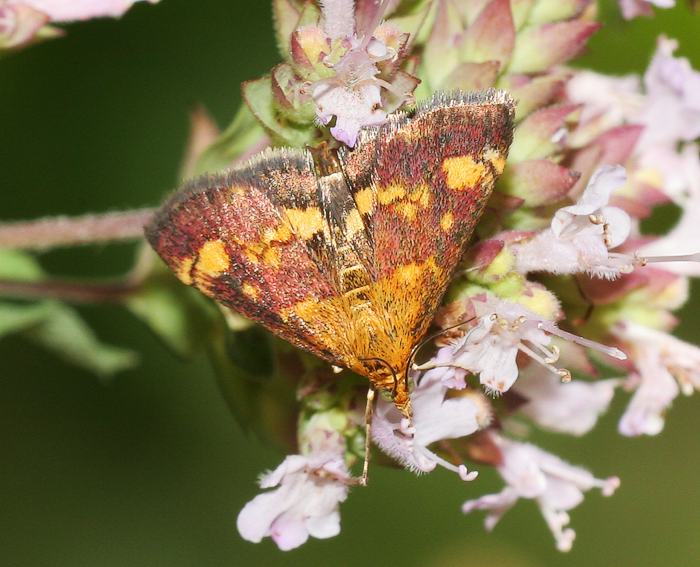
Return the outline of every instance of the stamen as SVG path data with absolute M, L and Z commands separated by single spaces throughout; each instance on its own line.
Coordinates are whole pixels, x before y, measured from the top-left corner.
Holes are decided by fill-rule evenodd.
M 644 262 L 643 266 L 647 263 L 678 262 L 700 262 L 700 251 L 695 253 L 676 255 L 650 256 L 644 257 L 640 257 L 639 260 Z
M 541 321 L 538 325 L 539 328 L 551 334 L 580 345 L 603 353 L 620 360 L 626 360 L 627 356 L 624 352 L 617 348 L 613 347 L 609 347 L 600 343 L 587 339 L 561 329 L 557 326 L 550 322 L 545 321 Z
M 540 364 L 548 370 L 553 373 L 561 376 L 560 370 L 554 366 L 545 359 L 522 342 L 518 345 L 518 349 Z

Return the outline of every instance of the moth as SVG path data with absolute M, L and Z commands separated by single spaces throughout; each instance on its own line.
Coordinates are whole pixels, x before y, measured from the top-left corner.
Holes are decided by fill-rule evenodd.
M 362 129 L 355 149 L 274 149 L 265 151 L 240 168 L 196 179 L 179 190 L 162 206 L 145 229 L 149 242 L 182 282 L 269 329 L 273 333 L 331 363 L 367 377 L 374 389 L 391 393 L 395 406 L 410 420 L 409 363 L 413 351 L 423 339 L 504 165 L 512 139 L 514 102 L 504 91 L 491 90 L 480 93 L 438 94 L 411 113 L 394 113 L 384 125 Z

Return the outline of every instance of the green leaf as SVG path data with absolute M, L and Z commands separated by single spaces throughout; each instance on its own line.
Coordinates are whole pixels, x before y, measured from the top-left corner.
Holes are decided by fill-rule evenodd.
M 94 333 L 73 308 L 53 300 L 28 303 L 0 302 L 0 337 L 13 333 L 18 333 L 27 338 L 56 353 L 59 357 L 93 372 L 99 376 L 108 376 L 136 364 L 137 360 L 136 354 L 128 350 L 104 344 L 97 339 Z M 0 278 L 17 281 L 41 281 L 43 273 L 38 263 L 31 255 L 18 250 L 0 249 Z
M 33 257 L 25 252 L 17 250 L 0 248 L 0 278 L 3 279 L 25 281 L 35 281 L 41 279 L 43 273 L 39 265 Z
M 41 322 L 23 331 L 23 336 L 52 351 L 64 360 L 86 369 L 101 377 L 107 377 L 136 365 L 138 361 L 137 354 L 129 350 L 105 344 L 98 340 L 94 333 L 90 328 L 80 317 L 75 310 L 58 302 L 51 301 L 45 302 L 48 306 L 48 314 Z
M 22 304 L 6 303 L 4 302 L 0 304 L 0 337 L 24 330 L 39 323 L 47 317 L 50 311 L 50 306 L 44 302 L 36 304 Z
M 165 266 L 152 252 L 153 264 L 151 271 L 137 292 L 129 295 L 125 302 L 126 307 L 136 316 L 145 322 L 160 339 L 179 356 L 186 358 L 191 356 L 200 348 L 207 337 L 210 328 L 215 325 L 219 315 L 215 306 L 195 290 L 182 284 Z
M 246 105 L 241 105 L 232 122 L 220 136 L 201 154 L 194 171 L 194 175 L 218 171 L 229 166 L 242 155 L 254 147 L 264 145 L 265 131 Z
M 242 427 L 255 431 L 261 438 L 269 440 L 289 450 L 294 450 L 296 439 L 297 406 L 296 399 L 296 383 L 280 373 L 280 366 L 289 362 L 284 360 L 285 352 L 295 359 L 299 351 L 282 343 L 259 326 L 252 326 L 242 331 L 232 332 L 221 317 L 219 324 L 213 327 L 208 342 L 210 359 L 217 376 L 217 381 L 229 409 Z M 303 364 L 299 364 L 296 374 L 304 372 Z
M 246 103 L 255 117 L 263 126 L 275 145 L 283 145 L 297 147 L 302 147 L 312 144 L 315 133 L 314 123 L 304 124 L 295 124 L 291 122 L 281 120 L 274 103 L 271 77 L 267 75 L 259 79 L 245 82 L 242 86 L 243 94 Z
M 290 57 L 290 37 L 292 33 L 297 26 L 300 18 L 300 12 L 298 8 L 292 0 L 273 0 L 272 6 L 273 10 L 273 17 L 277 47 L 279 52 L 283 59 L 288 60 Z

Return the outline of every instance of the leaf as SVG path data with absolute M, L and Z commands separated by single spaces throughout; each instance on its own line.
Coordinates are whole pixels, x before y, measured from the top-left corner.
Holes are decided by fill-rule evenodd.
M 312 144 L 315 131 L 313 123 L 305 124 L 295 124 L 288 121 L 284 122 L 280 120 L 275 107 L 271 77 L 267 75 L 259 79 L 245 82 L 242 87 L 244 99 L 250 110 L 258 121 L 262 124 L 268 134 L 276 145 L 284 145 L 296 147 L 302 147 Z
M 43 302 L 36 304 L 23 305 L 4 302 L 0 304 L 0 337 L 21 331 L 39 323 L 46 318 L 51 308 Z
M 241 105 L 232 122 L 208 148 L 202 153 L 191 174 L 197 175 L 207 172 L 214 172 L 228 167 L 233 163 L 238 160 L 252 148 L 262 149 L 266 144 L 265 132 L 247 106 Z
M 136 354 L 128 350 L 104 344 L 97 339 L 94 333 L 73 308 L 52 299 L 38 302 L 28 303 L 0 302 L 0 337 L 13 333 L 18 333 L 27 338 L 56 353 L 59 357 L 93 372 L 99 376 L 108 376 L 136 364 L 137 360 Z M 0 249 L 0 278 L 17 281 L 38 281 L 42 279 L 43 273 L 38 263 L 31 255 L 18 250 Z
M 275 33 L 278 50 L 283 59 L 288 60 L 290 56 L 290 37 L 292 33 L 297 26 L 300 18 L 300 12 L 297 6 L 290 0 L 273 0 L 272 4 Z
M 219 316 L 215 306 L 195 290 L 182 284 L 172 274 L 158 258 L 149 250 L 149 259 L 152 263 L 151 270 L 137 292 L 129 295 L 124 303 L 132 313 L 146 323 L 153 332 L 171 349 L 178 355 L 184 358 L 191 357 L 203 344 L 211 327 L 216 324 L 216 320 Z
M 139 357 L 133 351 L 105 344 L 98 340 L 94 333 L 73 309 L 58 302 L 50 301 L 45 302 L 48 306 L 48 314 L 41 322 L 25 330 L 22 335 L 31 340 L 52 351 L 65 360 L 90 371 L 101 377 L 107 377 L 136 365 Z
M 301 352 L 275 338 L 260 326 L 254 325 L 242 331 L 233 332 L 227 327 L 222 318 L 219 324 L 213 327 L 208 339 L 209 357 L 217 377 L 217 382 L 230 411 L 242 427 L 252 430 L 263 439 L 271 441 L 289 451 L 296 450 L 296 427 L 297 417 L 296 382 L 305 370 L 300 358 Z

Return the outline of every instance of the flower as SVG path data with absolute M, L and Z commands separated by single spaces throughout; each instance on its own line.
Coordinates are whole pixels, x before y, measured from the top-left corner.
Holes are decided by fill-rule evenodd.
M 653 146 L 663 145 L 672 146 L 681 141 L 692 141 L 700 136 L 700 72 L 694 70 L 687 58 L 678 58 L 673 55 L 678 46 L 678 41 L 661 36 L 658 41 L 656 51 L 644 76 L 644 84 L 646 91 L 646 105 L 639 111 L 638 122 L 646 126 L 638 147 L 642 151 Z
M 600 277 L 611 278 L 632 270 L 636 260 L 628 255 L 612 253 L 608 250 L 617 247 L 627 239 L 631 229 L 631 218 L 622 209 L 608 205 L 612 192 L 626 184 L 626 172 L 622 166 L 602 166 L 593 175 L 583 193 L 575 205 L 560 208 L 553 217 L 550 228 L 543 231 L 530 240 L 513 245 L 513 250 L 516 255 L 516 269 L 523 273 L 534 271 L 546 271 L 560 274 L 586 272 Z
M 398 98 L 393 107 L 400 106 L 418 82 L 406 81 L 406 74 L 384 77 L 380 66 L 397 61 L 403 37 L 400 31 L 389 24 L 378 25 L 387 7 L 387 2 L 377 3 L 366 29 L 355 29 L 355 16 L 353 2 L 346 0 L 325 0 L 322 4 L 323 30 L 327 38 L 330 53 L 320 60 L 332 74 L 314 82 L 311 87 L 311 94 L 316 107 L 316 115 L 319 122 L 326 126 L 335 116 L 335 123 L 329 131 L 336 139 L 351 147 L 355 146 L 359 131 L 362 127 L 381 124 L 387 119 L 387 109 L 382 90 L 388 90 Z M 402 87 L 392 84 L 392 77 L 409 89 L 405 93 Z M 339 49 L 343 53 L 337 61 L 333 53 Z
M 651 7 L 651 5 L 662 8 L 670 8 L 675 6 L 675 0 L 617 0 L 621 11 L 624 18 L 628 20 L 640 16 L 649 16 L 653 14 Z
M 496 467 L 507 486 L 499 493 L 486 495 L 474 500 L 466 501 L 461 508 L 465 514 L 477 510 L 488 510 L 485 523 L 486 530 L 492 530 L 504 514 L 521 498 L 534 499 L 555 539 L 558 550 L 566 552 L 570 550 L 576 535 L 573 529 L 568 526 L 570 520 L 567 512 L 580 504 L 586 492 L 593 488 L 599 488 L 605 497 L 612 495 L 621 483 L 617 477 L 598 479 L 585 469 L 570 464 L 532 445 L 513 441 L 492 433 L 493 442 L 500 448 L 502 455 L 502 463 Z
M 293 549 L 305 543 L 310 536 L 322 539 L 336 536 L 340 530 L 339 502 L 346 500 L 350 478 L 341 455 L 329 453 L 308 456 L 296 455 L 287 456 L 278 468 L 262 476 L 259 483 L 261 488 L 277 488 L 273 491 L 258 495 L 241 510 L 237 519 L 237 528 L 244 539 L 258 544 L 265 537 L 271 537 L 282 551 Z
M 118 17 L 124 14 L 132 5 L 141 0 L 9 0 L 9 4 L 22 4 L 44 13 L 54 22 L 65 22 L 102 17 Z M 153 3 L 159 0 L 146 0 Z
M 490 418 L 489 405 L 481 395 L 472 391 L 453 392 L 436 376 L 428 377 L 426 373 L 411 392 L 411 401 L 413 409 L 413 423 L 409 422 L 395 407 L 393 403 L 379 399 L 372 423 L 372 438 L 379 447 L 405 467 L 415 472 L 431 472 L 438 465 L 457 473 L 463 480 L 468 481 L 475 479 L 477 475 L 476 471 L 469 472 L 464 464 L 454 465 L 430 450 L 428 446 L 438 441 L 467 436 L 488 425 Z
M 606 411 L 614 395 L 615 389 L 621 382 L 617 379 L 593 381 L 573 380 L 565 384 L 553 374 L 533 369 L 526 369 L 514 388 L 516 392 L 528 401 L 517 410 L 542 428 L 552 431 L 579 436 L 583 435 L 592 429 L 600 415 Z
M 678 394 L 690 395 L 696 390 L 700 390 L 700 348 L 685 342 L 665 332 L 627 321 L 616 328 L 615 333 L 619 338 L 629 344 L 633 361 L 637 370 L 628 380 L 627 387 L 636 389 L 628 407 L 619 424 L 619 432 L 626 436 L 657 435 L 664 427 L 664 414 Z
M 49 17 L 44 13 L 24 4 L 15 4 L 0 0 L 0 48 L 16 48 L 31 42 L 39 31 L 48 23 Z
M 458 385 L 463 376 L 454 373 L 456 368 L 479 375 L 480 382 L 490 394 L 500 394 L 510 389 L 518 377 L 519 370 L 516 358 L 518 353 L 522 353 L 564 381 L 571 380 L 570 371 L 553 366 L 559 356 L 559 349 L 550 345 L 552 335 L 605 353 L 620 360 L 627 357 L 619 349 L 607 347 L 559 329 L 553 322 L 544 320 L 535 313 L 517 303 L 483 295 L 470 298 L 478 319 L 476 325 L 467 333 L 449 347 L 441 349 L 435 358 L 417 368 L 434 372 L 433 376 L 444 384 Z M 451 357 L 447 352 L 451 348 Z
M 139 0 L 0 0 L 0 49 L 17 48 L 28 44 L 39 39 L 45 39 L 61 35 L 61 30 L 48 26 L 49 23 L 59 23 L 107 16 L 116 17 L 120 16 Z M 147 0 L 152 3 L 159 0 Z

